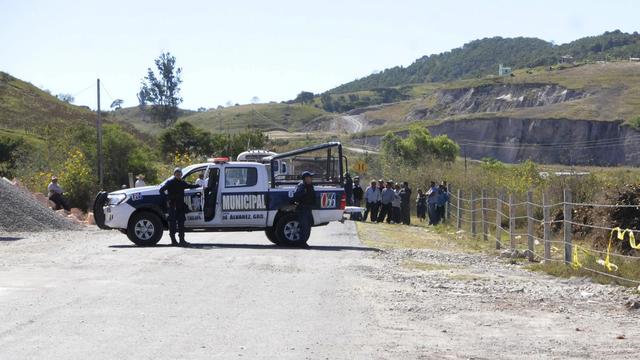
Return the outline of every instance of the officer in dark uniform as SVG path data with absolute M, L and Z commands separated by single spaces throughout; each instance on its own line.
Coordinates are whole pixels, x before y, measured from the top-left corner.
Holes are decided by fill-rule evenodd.
M 294 193 L 293 199 L 296 205 L 296 211 L 298 215 L 300 224 L 300 239 L 307 239 L 310 233 L 312 222 L 312 209 L 315 204 L 315 200 L 316 196 L 312 180 L 314 174 L 308 171 L 304 171 L 301 175 L 302 181 L 298 184 Z
M 198 188 L 198 185 L 188 183 L 182 179 L 182 170 L 179 168 L 175 168 L 173 177 L 167 181 L 160 189 L 161 196 L 167 195 L 169 208 L 168 211 L 169 215 L 168 219 L 170 232 L 170 236 L 172 245 L 179 245 L 175 238 L 176 230 L 179 234 L 180 246 L 186 246 L 190 244 L 185 241 L 184 228 L 186 205 L 184 202 L 184 189 Z

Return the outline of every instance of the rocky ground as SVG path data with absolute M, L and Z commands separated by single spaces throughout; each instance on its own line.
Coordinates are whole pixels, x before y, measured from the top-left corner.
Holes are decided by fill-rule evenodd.
M 262 233 L 187 234 L 194 244 L 191 248 L 160 247 L 136 248 L 119 232 L 94 230 L 27 233 L 0 232 L 0 319 L 0 358 L 101 359 L 119 358 L 190 359 L 232 358 L 275 359 L 580 359 L 589 358 L 636 359 L 640 349 L 640 312 L 624 305 L 638 296 L 634 289 L 595 284 L 584 278 L 562 279 L 536 273 L 493 256 L 440 249 L 375 248 L 366 238 L 364 244 L 359 240 L 352 222 L 313 229 L 310 249 L 277 248 L 268 242 Z M 412 227 L 365 225 L 382 237 L 387 226 L 401 237 L 418 234 L 423 241 L 442 242 L 442 235 Z
M 429 249 L 387 249 L 371 256 L 377 260 L 360 269 L 384 287 L 372 293 L 382 324 L 389 329 L 424 339 L 417 349 L 423 352 L 424 358 L 467 358 L 482 359 L 513 358 L 550 359 L 554 358 L 597 359 L 603 358 L 636 359 L 640 346 L 636 341 L 640 335 L 638 301 L 640 297 L 636 289 L 612 285 L 597 284 L 586 278 L 563 279 L 530 271 L 526 268 L 526 263 L 518 264 L 491 255 L 463 253 Z M 410 357 L 413 350 L 398 343 L 398 350 Z M 426 230 L 427 237 L 439 237 L 443 236 Z

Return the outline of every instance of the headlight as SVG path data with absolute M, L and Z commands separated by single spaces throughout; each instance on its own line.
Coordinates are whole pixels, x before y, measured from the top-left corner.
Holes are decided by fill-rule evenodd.
M 124 194 L 109 194 L 107 198 L 109 206 L 110 205 L 118 205 L 126 200 L 127 196 Z

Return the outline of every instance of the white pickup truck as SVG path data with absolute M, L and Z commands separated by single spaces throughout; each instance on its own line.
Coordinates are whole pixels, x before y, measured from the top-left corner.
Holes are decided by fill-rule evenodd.
M 302 238 L 297 215 L 291 201 L 299 179 L 295 176 L 283 174 L 275 169 L 283 158 L 293 167 L 291 173 L 307 170 L 315 172 L 314 185 L 316 192 L 316 203 L 313 209 L 313 226 L 325 225 L 332 221 L 342 221 L 346 200 L 343 185 L 343 164 L 342 145 L 336 141 L 271 156 L 259 163 L 243 161 L 239 162 L 230 161 L 226 158 L 218 158 L 211 162 L 191 165 L 183 169 L 183 180 L 194 183 L 201 172 L 207 180 L 205 186 L 185 191 L 185 203 L 188 209 L 185 224 L 186 231 L 252 231 L 263 230 L 270 241 L 278 245 L 293 246 L 306 244 L 308 238 Z M 133 243 L 140 246 L 152 246 L 158 243 L 167 224 L 167 215 L 165 199 L 159 192 L 161 185 L 120 190 L 111 193 L 99 192 L 93 206 L 97 225 L 103 229 L 117 229 L 126 234 Z M 318 153 L 322 156 L 309 156 Z

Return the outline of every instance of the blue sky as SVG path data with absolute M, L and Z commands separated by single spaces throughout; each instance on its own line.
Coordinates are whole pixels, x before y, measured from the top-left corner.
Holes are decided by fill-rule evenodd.
M 125 99 L 125 106 L 134 106 L 141 79 L 161 51 L 170 51 L 183 69 L 182 94 L 185 108 L 212 107 L 228 102 L 248 103 L 253 96 L 258 96 L 261 102 L 292 99 L 301 90 L 320 92 L 373 72 L 397 65 L 408 65 L 420 56 L 445 51 L 475 39 L 493 36 L 532 36 L 561 43 L 615 29 L 630 32 L 639 30 L 640 1 L 545 0 L 531 1 L 377 1 L 241 1 L 164 1 L 72 1 L 0 0 L 0 70 L 57 93 L 70 93 L 76 97 L 76 104 L 95 106 L 95 78 L 100 77 L 106 90 L 102 104 L 105 109 L 114 98 Z

